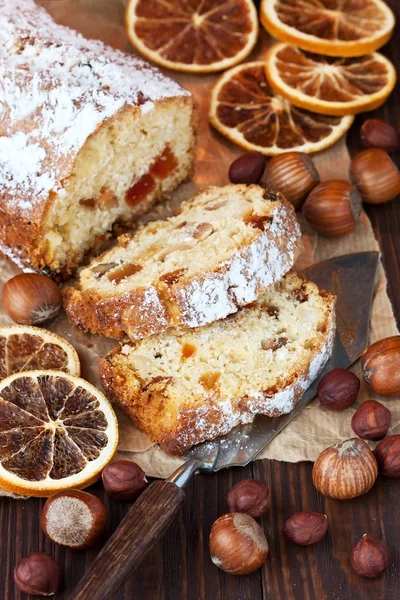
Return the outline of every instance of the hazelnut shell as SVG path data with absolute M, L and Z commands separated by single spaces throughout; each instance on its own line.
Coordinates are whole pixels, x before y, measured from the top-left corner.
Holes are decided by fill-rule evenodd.
M 387 434 L 389 430 L 391 419 L 391 411 L 375 400 L 367 400 L 356 411 L 352 418 L 351 425 L 354 433 L 363 439 L 374 440 L 374 441 L 383 439 Z
M 42 553 L 33 553 L 20 561 L 14 570 L 14 579 L 15 583 L 20 590 L 28 595 L 45 596 L 49 596 L 53 595 L 58 591 L 61 581 L 61 570 L 58 564 L 53 558 L 46 554 Z
M 214 523 L 211 530 L 209 542 L 211 558 L 214 564 L 224 571 L 231 574 L 240 575 L 247 574 L 259 569 L 266 559 L 269 551 L 267 540 L 263 531 L 256 521 L 251 517 L 243 513 L 230 513 L 220 517 Z
M 327 532 L 328 528 L 328 523 L 327 516 L 320 513 L 305 511 L 304 512 L 296 513 L 286 520 L 283 527 L 283 532 L 288 539 L 299 545 L 307 546 L 317 543 L 323 539 Z
M 228 174 L 230 182 L 234 184 L 257 184 L 260 180 L 264 172 L 266 163 L 266 158 L 260 152 L 252 151 L 241 156 L 233 161 L 229 169 L 229 174 Z
M 350 371 L 342 368 L 336 368 L 325 374 L 319 382 L 317 391 L 320 402 L 326 409 L 333 411 L 341 411 L 347 408 L 356 401 L 360 387 L 360 381 L 356 375 Z
M 38 325 L 47 321 L 55 317 L 62 307 L 62 295 L 60 290 L 56 284 L 50 279 L 44 275 L 33 273 L 25 273 L 16 276 L 7 281 L 3 289 L 2 299 L 4 308 L 8 315 L 16 322 L 20 324 L 33 325 Z
M 363 124 L 360 131 L 361 135 L 361 140 L 364 148 L 378 148 L 386 151 L 387 152 L 391 152 L 397 149 L 399 145 L 399 136 L 396 130 L 388 123 L 379 119 L 368 119 Z
M 42 531 L 50 540 L 57 544 L 76 549 L 84 549 L 93 546 L 103 534 L 108 522 L 108 514 L 104 503 L 94 495 L 80 490 L 71 489 L 58 492 L 47 499 L 43 508 L 40 521 Z
M 271 499 L 269 487 L 263 482 L 253 479 L 248 479 L 240 482 L 233 486 L 227 495 L 227 504 L 230 512 L 237 512 L 244 513 L 254 518 L 258 518 L 268 510 L 271 504 Z
M 372 344 L 363 354 L 361 358 L 361 363 L 363 374 L 365 380 L 377 394 L 384 396 L 395 396 L 400 394 L 400 335 L 396 335 L 378 341 Z
M 318 184 L 309 194 L 304 204 L 302 209 L 306 219 L 315 230 L 322 235 L 336 237 L 345 235 L 353 231 L 361 212 L 362 202 L 362 198 L 356 187 L 346 181 L 336 180 L 330 180 Z
M 364 202 L 372 204 L 382 204 L 390 201 L 400 193 L 400 173 L 396 166 L 387 153 L 383 150 L 375 148 L 371 148 L 361 152 L 354 157 L 351 163 L 350 170 L 350 178 L 353 184 L 357 187 L 363 198 Z
M 102 472 L 102 478 L 105 491 L 112 498 L 120 500 L 129 500 L 136 499 L 144 490 L 148 486 L 148 481 L 144 472 L 136 463 L 126 460 L 117 460 L 109 463 Z
M 288 152 L 277 155 L 271 158 L 269 162 L 263 178 L 264 185 L 275 189 L 282 193 L 288 201 L 292 203 L 295 208 L 299 209 L 307 196 L 316 185 L 321 181 L 317 170 L 311 157 L 303 153 L 297 152 Z
M 362 439 L 353 438 L 338 443 L 324 450 L 315 461 L 312 474 L 314 485 L 320 493 L 327 497 L 335 499 L 351 499 L 367 493 L 374 486 L 378 473 L 378 467 L 376 459 L 368 446 Z
M 380 473 L 385 476 L 392 478 L 400 478 L 400 435 L 391 435 L 382 440 L 376 447 L 374 452 L 377 460 Z
M 367 578 L 373 579 L 379 576 L 389 567 L 390 561 L 390 553 L 383 541 L 373 536 L 365 534 L 352 550 L 351 555 L 351 563 L 355 571 L 360 575 Z

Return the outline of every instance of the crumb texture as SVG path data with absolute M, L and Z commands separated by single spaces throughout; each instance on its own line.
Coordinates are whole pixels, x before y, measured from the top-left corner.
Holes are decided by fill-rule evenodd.
M 170 331 L 130 344 L 122 344 L 101 361 L 102 380 L 108 393 L 149 436 L 173 453 L 180 453 L 192 445 L 228 432 L 236 425 L 252 421 L 257 413 L 273 416 L 289 413 L 303 393 L 319 373 L 332 351 L 335 331 L 334 297 L 319 291 L 314 284 L 306 281 L 294 273 L 289 273 L 282 281 L 271 288 L 255 302 L 225 320 L 191 331 Z
M 81 271 L 78 286 L 66 292 L 66 311 L 73 323 L 85 330 L 113 337 L 122 337 L 126 332 L 132 340 L 162 331 L 171 326 L 190 328 L 202 326 L 232 314 L 241 306 L 251 303 L 269 286 L 279 280 L 292 266 L 300 250 L 300 231 L 293 208 L 278 194 L 269 192 L 258 186 L 231 185 L 223 187 L 212 187 L 183 204 L 180 214 L 165 221 L 151 222 L 134 234 L 122 236 L 117 246 L 102 255 Z

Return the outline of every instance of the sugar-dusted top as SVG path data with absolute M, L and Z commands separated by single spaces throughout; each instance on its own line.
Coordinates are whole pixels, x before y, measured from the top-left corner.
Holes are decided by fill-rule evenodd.
M 140 107 L 142 111 L 152 110 L 155 101 L 165 98 L 190 94 L 176 83 L 140 59 L 113 49 L 99 41 L 87 40 L 75 31 L 55 23 L 49 14 L 32 0 L 0 0 L 0 207 L 4 210 L 17 210 L 25 215 L 47 198 L 50 191 L 62 192 L 62 179 L 68 175 L 78 152 L 86 140 L 104 120 L 112 116 L 127 104 Z

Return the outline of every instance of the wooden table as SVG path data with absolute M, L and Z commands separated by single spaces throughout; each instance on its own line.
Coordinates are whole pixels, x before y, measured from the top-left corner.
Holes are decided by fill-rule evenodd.
M 342 502 L 325 499 L 312 486 L 311 463 L 292 464 L 265 460 L 256 462 L 245 468 L 236 468 L 213 475 L 198 475 L 188 488 L 184 508 L 161 542 L 140 567 L 132 578 L 111 600 L 398 600 L 400 596 L 400 485 L 398 481 L 380 478 L 374 488 L 366 497 Z M 211 563 L 208 548 L 208 536 L 212 524 L 217 517 L 226 512 L 225 496 L 230 487 L 239 480 L 253 477 L 268 482 L 272 492 L 272 507 L 262 522 L 270 544 L 270 555 L 265 566 L 259 571 L 248 576 L 236 577 L 226 575 Z M 66 599 L 100 548 L 84 552 L 70 551 L 52 545 L 40 532 L 39 519 L 43 500 L 18 501 L 0 498 L 0 600 L 18 600 L 27 598 L 15 588 L 12 575 L 14 566 L 19 559 L 32 552 L 43 551 L 53 555 L 60 564 L 65 575 L 65 585 L 55 600 Z M 400 323 L 400 205 L 398 200 L 387 205 L 367 208 L 382 250 L 384 263 L 389 281 L 389 292 L 397 318 Z M 350 550 L 365 532 L 384 538 L 391 552 L 392 565 L 383 577 L 372 581 L 359 578 L 349 564 Z M 295 511 L 314 510 L 327 513 L 330 526 L 328 536 L 316 547 L 300 548 L 286 541 L 281 534 L 283 521 Z M 363 121 L 371 116 L 384 118 L 400 130 L 400 82 L 386 105 L 373 113 L 359 116 L 349 134 L 348 141 L 352 154 L 359 149 L 359 128 Z M 101 485 L 97 484 L 89 490 L 103 498 L 110 512 L 109 534 L 114 530 L 129 508 L 129 504 L 112 501 L 105 497 Z M 388 0 L 397 15 L 398 25 L 391 42 L 383 50 L 400 70 L 400 0 Z M 400 151 L 393 156 L 400 167 Z

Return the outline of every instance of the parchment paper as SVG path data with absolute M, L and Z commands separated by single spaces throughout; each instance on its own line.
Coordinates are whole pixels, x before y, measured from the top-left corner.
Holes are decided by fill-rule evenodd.
M 209 127 L 207 117 L 209 90 L 216 78 L 172 74 L 195 94 L 199 102 L 200 126 L 199 130 L 196 169 L 194 182 L 182 185 L 168 202 L 158 206 L 145 220 L 161 218 L 170 214 L 178 207 L 181 200 L 190 197 L 197 188 L 203 188 L 210 184 L 223 185 L 228 184 L 227 174 L 229 163 L 242 151 L 225 140 Z M 352 407 L 342 413 L 328 412 L 315 400 L 270 444 L 258 458 L 268 458 L 291 462 L 314 460 L 323 449 L 341 439 L 353 436 L 349 422 L 357 406 Z M 89 37 L 97 37 L 118 48 L 130 50 L 123 25 L 123 6 L 119 0 L 85 0 L 73 1 L 61 0 L 57 2 L 41 2 L 59 22 L 73 26 Z M 359 223 L 353 234 L 337 239 L 323 238 L 314 233 L 300 215 L 305 249 L 296 266 L 300 269 L 322 260 L 348 253 L 379 249 L 366 214 L 362 213 Z M 120 456 L 136 461 L 150 476 L 168 477 L 183 460 L 169 456 L 153 443 L 116 409 L 118 415 L 120 431 Z M 80 333 L 72 329 L 63 313 L 48 327 L 70 341 L 80 354 L 83 368 L 83 376 L 95 385 L 100 386 L 97 368 L 99 358 L 114 346 L 114 341 Z M 386 292 L 386 277 L 380 266 L 373 309 L 370 334 L 371 341 L 397 333 L 396 324 L 391 306 Z M 348 177 L 349 158 L 344 138 L 333 147 L 314 156 L 322 180 Z M 392 433 L 400 433 L 400 404 L 394 399 L 380 400 L 392 410 Z M 5 282 L 19 271 L 6 260 L 0 260 L 0 293 Z M 263 33 L 257 46 L 249 60 L 260 60 L 271 40 Z M 363 381 L 357 404 L 375 396 Z M 0 324 L 10 323 L 9 319 L 0 307 Z M 360 376 L 359 364 L 353 370 Z

